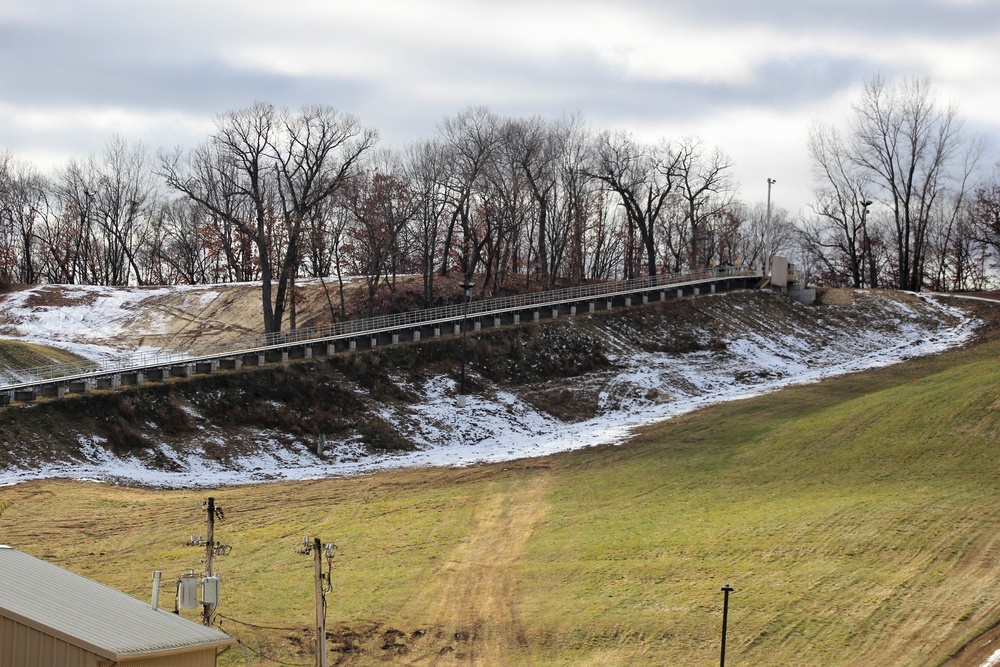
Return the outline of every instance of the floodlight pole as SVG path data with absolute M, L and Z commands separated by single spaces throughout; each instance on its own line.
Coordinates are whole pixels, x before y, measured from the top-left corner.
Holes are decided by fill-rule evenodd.
M 464 290 L 464 300 L 462 324 L 461 370 L 460 373 L 460 389 L 458 399 L 458 408 L 464 408 L 466 403 L 465 384 L 465 371 L 467 340 L 467 318 L 471 291 L 476 284 L 468 281 L 464 281 L 458 284 Z
M 720 667 L 725 667 L 726 639 L 727 632 L 728 606 L 729 594 L 735 590 L 729 584 L 725 584 L 721 589 L 724 594 L 724 601 L 722 627 L 720 664 Z
M 872 250 L 866 222 L 869 208 L 873 202 L 870 200 L 865 200 L 861 202 L 862 209 L 861 212 L 861 222 L 863 237 L 863 248 L 870 267 L 868 281 L 868 287 L 875 287 L 874 277 L 875 278 L 874 272 L 875 262 L 871 256 Z
M 771 271 L 770 262 L 770 254 L 771 250 L 770 246 L 772 242 L 771 215 L 771 189 L 777 180 L 767 177 L 767 199 L 766 212 L 765 235 L 764 262 L 765 263 L 764 272 L 765 276 L 770 275 Z
M 91 217 L 91 208 L 94 198 L 94 194 L 88 190 L 84 190 L 84 194 L 86 201 L 83 214 L 83 229 L 81 233 L 83 234 L 82 245 L 82 264 L 80 280 L 80 284 L 87 285 L 89 281 L 87 274 L 90 256 L 90 239 L 92 222 Z

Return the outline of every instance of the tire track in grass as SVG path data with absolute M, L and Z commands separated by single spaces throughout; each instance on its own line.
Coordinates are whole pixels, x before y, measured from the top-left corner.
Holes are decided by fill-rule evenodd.
M 491 484 L 482 498 L 467 540 L 458 546 L 434 573 L 432 577 L 403 609 L 399 619 L 402 627 L 426 628 L 426 635 L 412 643 L 410 651 L 396 657 L 394 664 L 420 665 L 460 663 L 464 665 L 492 666 L 519 663 L 509 660 L 527 646 L 527 636 L 519 613 L 516 569 L 538 523 L 548 511 L 547 495 L 551 482 L 551 473 L 542 470 L 538 475 L 508 477 Z

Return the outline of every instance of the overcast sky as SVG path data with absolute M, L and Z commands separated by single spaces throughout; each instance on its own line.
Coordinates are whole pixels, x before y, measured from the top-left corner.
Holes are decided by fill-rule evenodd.
M 151 149 L 200 143 L 211 129 L 214 115 L 261 100 L 292 108 L 309 103 L 329 104 L 380 130 L 382 145 L 402 148 L 407 142 L 433 135 L 441 120 L 471 105 L 487 105 L 498 114 L 555 118 L 579 112 L 595 129 L 624 129 L 651 140 L 693 135 L 724 149 L 733 159 L 743 198 L 753 201 L 766 198 L 766 178 L 776 178 L 773 200 L 795 212 L 809 206 L 810 169 L 804 141 L 811 121 L 844 122 L 864 81 L 878 72 L 889 79 L 927 75 L 943 103 L 956 102 L 968 128 L 990 138 L 993 162 L 1000 137 L 1000 0 L 350 0 L 0 0 L 0 146 L 46 170 L 100 149 L 113 133 L 144 142 Z

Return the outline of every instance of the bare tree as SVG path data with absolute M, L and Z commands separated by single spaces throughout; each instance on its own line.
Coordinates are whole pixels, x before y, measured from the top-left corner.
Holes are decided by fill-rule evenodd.
M 537 253 L 539 246 L 535 242 L 540 239 L 539 225 L 545 225 L 549 214 L 541 215 L 540 208 L 548 210 L 553 186 L 546 186 L 543 193 L 544 205 L 539 204 L 535 186 L 531 184 L 531 177 L 525 169 L 521 141 L 517 131 L 511 132 L 511 125 L 507 122 L 499 144 L 487 161 L 477 191 L 478 206 L 474 229 L 482 268 L 482 293 L 501 294 L 511 272 L 524 271 L 529 278 L 533 272 L 540 276 L 547 274 L 547 268 L 541 269 L 542 260 Z M 543 286 L 547 280 L 540 280 Z
M 571 283 L 580 284 L 586 275 L 585 250 L 599 196 L 599 189 L 593 179 L 587 175 L 587 165 L 591 158 L 593 143 L 589 130 L 580 116 L 572 116 L 562 121 L 556 130 L 559 149 L 559 158 L 557 166 L 561 192 L 561 209 L 559 216 L 566 228 L 559 236 L 566 240 L 562 245 L 568 254 L 568 265 L 566 274 Z
M 981 285 L 979 267 L 985 266 L 985 246 L 975 238 L 970 207 L 970 195 L 974 196 L 969 182 L 983 151 L 983 143 L 978 141 L 968 143 L 968 150 L 965 154 L 966 165 L 957 172 L 962 175 L 959 183 L 945 192 L 940 208 L 940 223 L 931 228 L 928 243 L 928 259 L 932 268 L 926 271 L 932 290 L 967 289 L 969 284 Z
M 991 175 L 976 187 L 973 199 L 969 207 L 969 233 L 973 240 L 988 248 L 994 264 L 1000 256 L 1000 161 L 994 167 Z
M 275 204 L 277 198 L 274 168 L 270 155 L 272 136 L 277 130 L 276 111 L 272 105 L 259 102 L 248 108 L 231 111 L 217 117 L 215 121 L 216 131 L 206 142 L 185 156 L 180 150 L 160 155 L 160 170 L 168 185 L 193 200 L 254 244 L 261 275 L 263 323 L 266 332 L 277 331 L 281 323 L 275 321 L 272 294 L 271 234 Z
M 962 189 L 974 160 L 967 160 L 969 143 L 962 133 L 962 127 L 955 105 L 942 109 L 936 103 L 928 80 L 907 80 L 900 84 L 890 84 L 878 75 L 866 83 L 860 101 L 854 105 L 850 145 L 852 157 L 870 176 L 871 180 L 878 188 L 876 195 L 891 212 L 894 230 L 897 288 L 918 291 L 923 287 L 930 227 L 949 215 L 944 209 L 947 191 Z
M 549 222 L 553 212 L 557 181 L 557 161 L 559 157 L 559 136 L 538 116 L 529 119 L 508 121 L 503 146 L 524 175 L 536 206 L 537 214 L 535 255 L 541 283 L 546 288 L 553 286 L 553 275 L 548 241 L 551 234 Z
M 92 263 L 95 281 L 109 285 L 145 284 L 146 270 L 138 264 L 140 245 L 147 236 L 147 218 L 155 212 L 157 201 L 156 185 L 146 150 L 141 143 L 130 144 L 117 134 L 109 140 L 100 156 L 92 162 L 96 178 L 92 216 L 97 236 L 91 241 L 96 251 L 96 258 Z
M 180 150 L 161 156 L 160 170 L 169 185 L 198 203 L 253 242 L 260 271 L 263 318 L 266 333 L 280 331 L 288 293 L 300 262 L 302 228 L 315 210 L 353 175 L 357 160 L 374 145 L 377 133 L 361 126 L 355 117 L 341 114 L 329 107 L 305 107 L 296 114 L 276 110 L 271 104 L 259 102 L 250 107 L 225 113 L 216 119 L 216 131 L 205 144 L 195 150 L 185 159 Z M 273 285 L 276 276 L 278 282 L 276 293 Z
M 803 241 L 816 259 L 822 263 L 831 274 L 847 274 L 853 287 L 879 287 L 879 276 L 876 267 L 876 254 L 869 216 L 872 193 L 875 189 L 868 171 L 859 167 L 835 128 L 817 122 L 810 130 L 808 146 L 813 165 L 815 186 L 813 191 L 816 201 L 813 209 L 818 219 L 803 228 Z
M 929 274 L 930 288 L 935 291 L 970 290 L 983 290 L 990 281 L 990 271 L 993 254 L 989 243 L 979 236 L 976 223 L 976 203 L 967 203 L 955 211 L 955 215 L 944 225 L 936 229 L 930 241 L 930 267 Z
M 39 234 L 43 221 L 49 216 L 48 195 L 49 184 L 32 166 L 17 159 L 9 152 L 1 152 L 0 157 L 0 282 L 27 284 L 33 284 L 40 279 L 44 257 L 40 257 L 42 250 L 42 240 Z
M 97 181 L 95 158 L 91 156 L 85 161 L 70 159 L 65 167 L 57 171 L 54 192 L 59 209 L 57 218 L 46 230 L 47 243 L 59 270 L 59 282 L 88 284 L 97 281 L 98 277 L 94 221 L 96 210 L 94 199 Z
M 470 280 L 475 272 L 480 259 L 480 254 L 487 238 L 475 220 L 478 203 L 474 201 L 477 186 L 489 160 L 501 141 L 500 121 L 486 106 L 468 108 L 452 118 L 446 118 L 439 130 L 446 149 L 445 154 L 448 160 L 447 187 L 450 216 L 442 253 L 440 276 L 447 276 L 455 237 L 456 224 L 462 232 L 462 249 L 461 254 L 463 273 L 466 281 Z
M 590 227 L 584 245 L 587 249 L 587 256 L 586 276 L 593 280 L 607 280 L 621 278 L 630 264 L 626 259 L 629 255 L 626 250 L 628 234 L 624 213 L 621 206 L 617 203 L 618 196 L 605 187 L 598 188 L 593 213 L 593 223 Z
M 718 215 L 715 228 L 715 252 L 719 262 L 728 265 L 760 266 L 766 258 L 778 254 L 791 254 L 796 247 L 798 230 L 789 212 L 782 207 L 772 205 L 769 225 L 766 202 L 761 201 L 750 203 L 734 198 Z
M 447 161 L 441 140 L 434 139 L 411 145 L 406 152 L 405 161 L 408 181 L 416 197 L 414 241 L 419 254 L 420 268 L 423 279 L 423 303 L 425 308 L 431 307 L 433 300 L 433 289 L 436 264 L 439 250 L 443 243 L 442 235 L 445 217 L 449 204 L 446 187 L 446 175 Z
M 677 168 L 680 156 L 666 141 L 653 146 L 641 145 L 624 132 L 612 133 L 605 132 L 598 137 L 594 162 L 587 172 L 594 178 L 598 179 L 619 196 L 628 223 L 625 275 L 626 279 L 637 277 L 640 273 L 641 254 L 633 242 L 635 231 L 639 232 L 639 241 L 645 251 L 647 273 L 651 276 L 657 274 L 657 250 L 655 236 L 655 222 L 677 183 Z
M 302 107 L 296 115 L 284 111 L 279 114 L 280 130 L 271 143 L 277 174 L 277 188 L 281 205 L 281 217 L 286 238 L 274 308 L 275 331 L 280 329 L 288 292 L 292 293 L 291 303 L 294 309 L 294 281 L 300 265 L 303 226 L 324 201 L 339 191 L 356 173 L 359 161 L 377 142 L 377 131 L 363 127 L 354 115 L 342 114 L 329 106 L 313 105 Z M 291 328 L 295 327 L 294 321 L 290 321 Z
M 342 200 L 345 196 L 341 193 L 324 201 L 311 215 L 309 225 L 308 260 L 307 265 L 311 275 L 320 279 L 329 305 L 332 320 L 344 319 L 347 315 L 344 272 L 349 258 L 345 257 L 348 234 L 353 218 Z M 334 308 L 325 280 L 332 272 L 336 276 L 338 288 L 338 308 Z
M 730 175 L 731 159 L 717 148 L 706 154 L 702 141 L 696 138 L 686 138 L 676 147 L 671 170 L 676 179 L 678 197 L 683 201 L 686 223 L 690 230 L 690 268 L 697 270 L 709 261 L 715 253 L 711 236 L 705 233 L 712 222 L 726 210 L 733 195 L 733 184 Z
M 376 297 L 381 286 L 388 287 L 390 292 L 395 292 L 395 283 L 406 253 L 401 243 L 406 226 L 416 217 L 420 204 L 418 196 L 409 186 L 402 162 L 393 153 L 381 151 L 365 166 L 363 176 L 354 180 L 346 190 L 344 200 L 356 223 L 353 228 L 356 242 L 354 255 L 358 270 L 366 279 L 368 288 L 367 303 L 369 317 L 376 313 Z
M 164 215 L 165 239 L 161 249 L 161 259 L 170 269 L 172 282 L 192 284 L 204 284 L 216 282 L 225 282 L 224 275 L 212 270 L 212 261 L 211 244 L 206 242 L 211 233 L 210 223 L 203 208 L 195 201 L 185 198 L 179 198 L 165 205 Z

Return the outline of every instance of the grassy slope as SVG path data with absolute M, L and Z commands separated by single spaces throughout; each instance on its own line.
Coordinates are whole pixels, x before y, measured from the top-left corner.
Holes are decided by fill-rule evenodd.
M 653 653 L 662 665 L 709 661 L 715 638 L 721 584 L 734 584 L 732 664 L 933 664 L 998 616 L 998 597 L 990 591 L 991 566 L 1000 552 L 995 530 L 1000 508 L 996 477 L 997 402 L 1000 395 L 996 344 L 946 358 L 962 362 L 950 368 L 936 358 L 873 374 L 855 376 L 712 409 L 647 431 L 632 445 L 593 459 L 594 453 L 576 455 L 580 465 L 561 474 L 546 527 L 537 531 L 529 559 L 545 582 L 539 591 L 564 582 L 594 582 L 575 594 L 588 622 L 565 612 L 559 599 L 529 596 L 525 602 L 554 643 L 568 649 L 565 637 L 578 636 L 582 655 L 592 637 L 631 633 L 645 640 L 636 650 Z
M 334 654 L 339 664 L 531 664 L 560 665 L 711 664 L 716 661 L 722 584 L 732 583 L 729 665 L 934 665 L 1000 618 L 1000 593 L 992 584 L 1000 547 L 996 441 L 1000 400 L 1000 343 L 989 345 L 713 408 L 646 430 L 626 447 L 591 449 L 545 459 L 463 470 L 405 471 L 359 478 L 229 489 L 213 493 L 227 512 L 216 536 L 236 548 L 221 561 L 226 616 L 273 629 L 252 628 L 224 620 L 223 628 L 250 644 L 292 662 L 310 663 L 308 629 L 312 618 L 311 560 L 293 552 L 305 533 L 334 540 L 342 547 L 335 563 L 329 614 L 338 650 L 351 644 L 364 650 Z M 146 598 L 150 570 L 163 569 L 167 579 L 199 564 L 198 550 L 180 545 L 190 533 L 203 532 L 200 504 L 208 492 L 159 492 L 65 482 L 41 482 L 0 489 L 0 501 L 15 501 L 0 520 L 0 541 Z M 252 662 L 251 651 L 230 651 L 225 664 Z M 169 590 L 160 604 L 173 604 Z
M 18 370 L 55 364 L 76 362 L 82 360 L 82 357 L 60 349 L 41 345 L 10 340 L 0 340 L 0 369 L 11 369 Z

